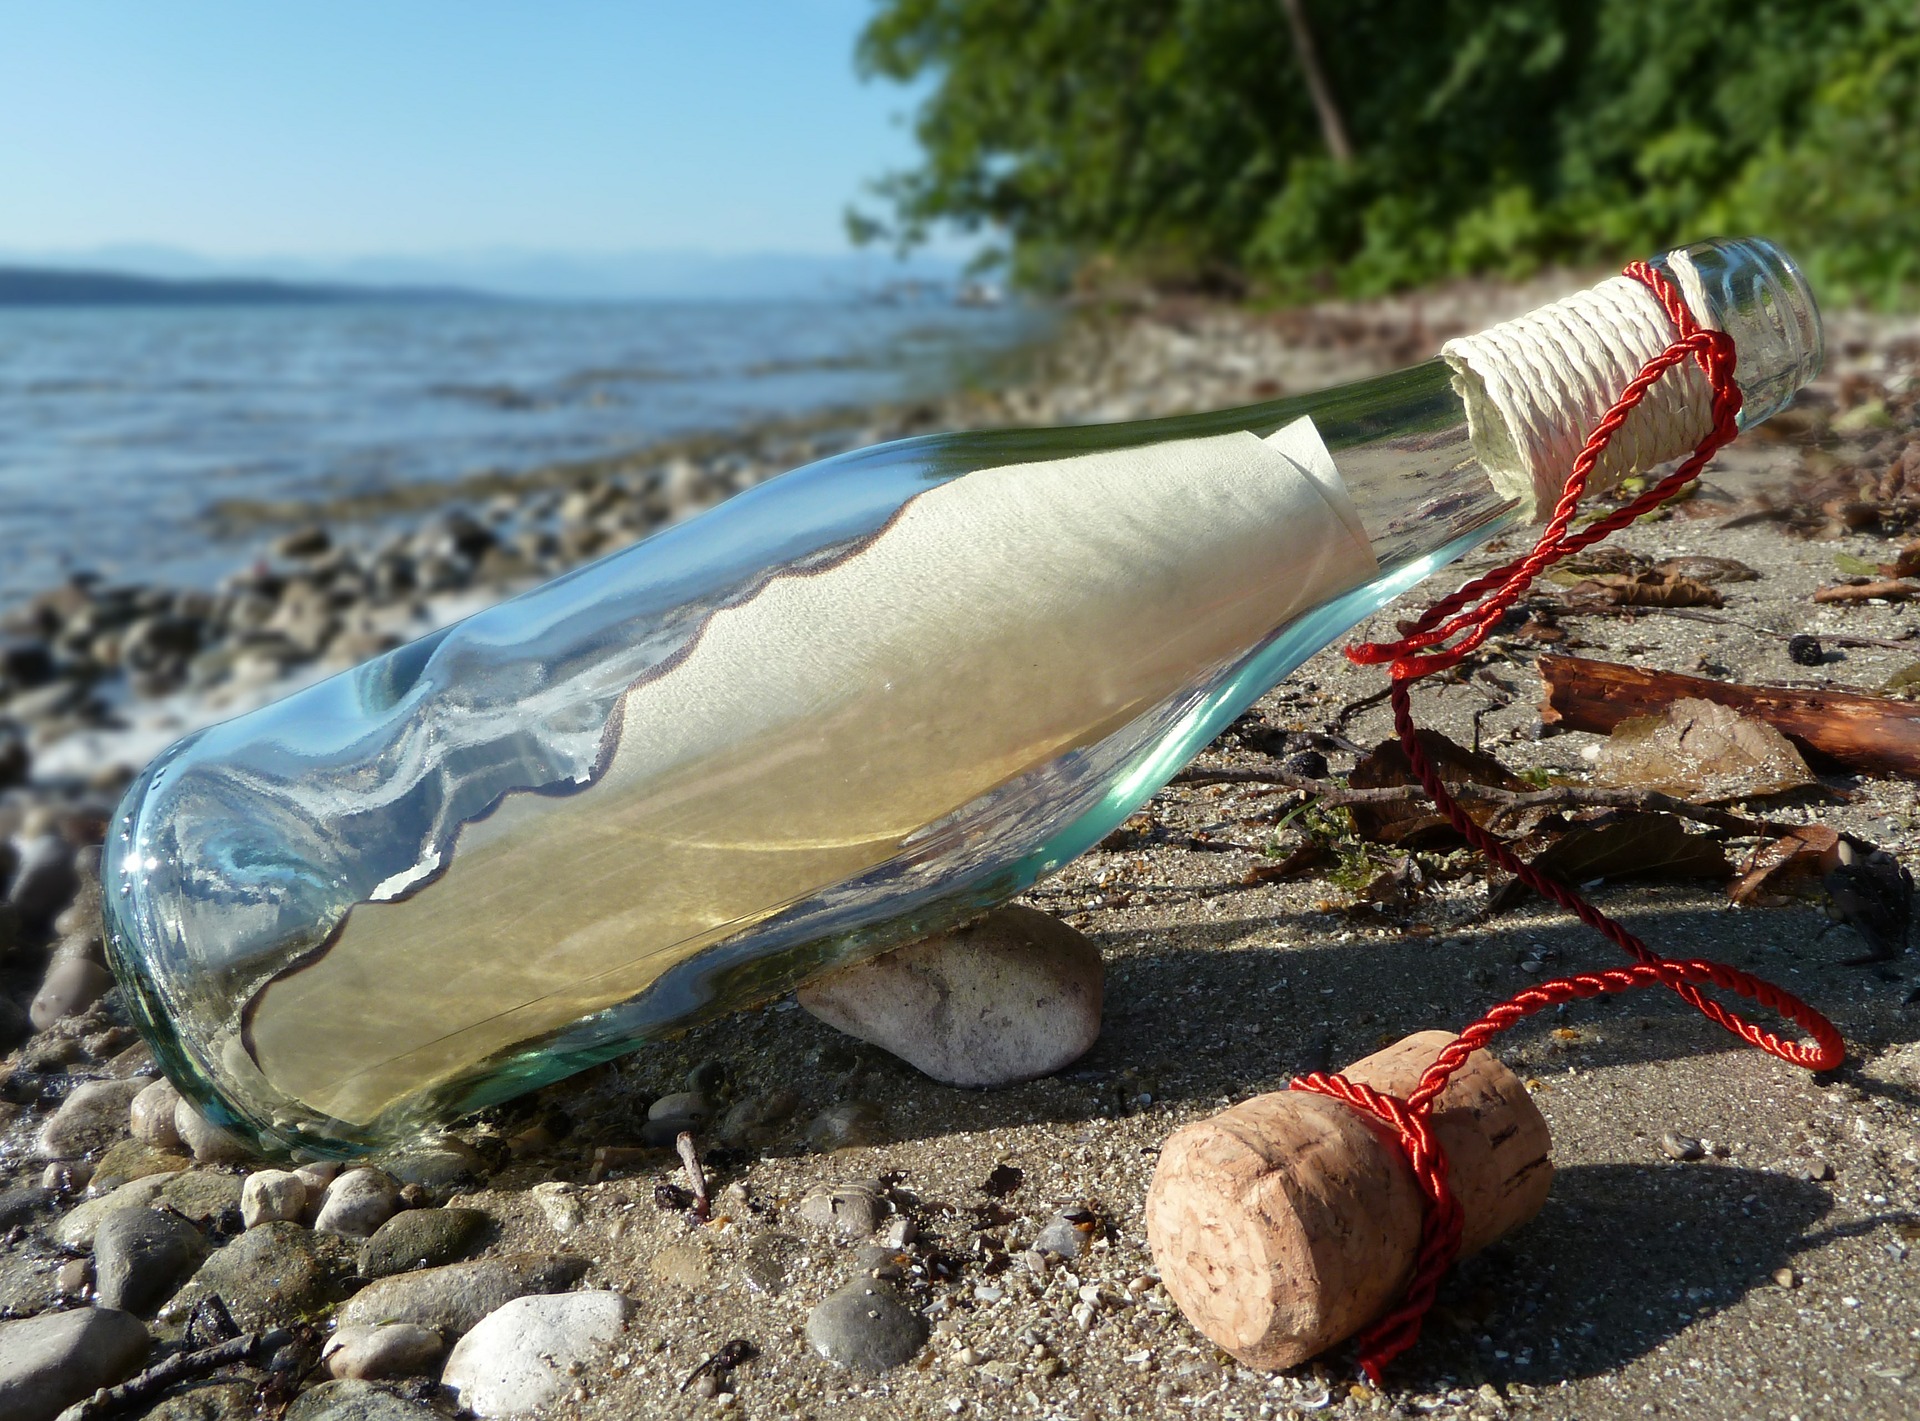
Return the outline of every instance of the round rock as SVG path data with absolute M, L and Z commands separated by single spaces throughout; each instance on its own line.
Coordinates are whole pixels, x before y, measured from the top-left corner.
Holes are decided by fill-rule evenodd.
M 807 1342 L 823 1357 L 854 1370 L 877 1373 L 901 1365 L 916 1355 L 927 1340 L 928 1330 L 923 1318 L 901 1301 L 894 1289 L 878 1279 L 860 1278 L 827 1297 L 812 1310 L 806 1325 Z
M 804 1222 L 851 1239 L 863 1239 L 873 1234 L 890 1211 L 884 1189 L 877 1181 L 855 1180 L 814 1186 L 802 1198 L 796 1210 L 797 1217 Z
M 308 1199 L 306 1182 L 296 1173 L 279 1170 L 259 1170 L 247 1176 L 241 1194 L 241 1215 L 244 1226 L 250 1229 L 265 1223 L 280 1221 L 299 1222 L 305 1215 Z
M 393 1178 L 380 1170 L 363 1167 L 348 1170 L 340 1175 L 328 1186 L 313 1225 L 314 1229 L 358 1239 L 368 1239 L 397 1212 L 399 1205 L 399 1189 Z
M 145 1326 L 128 1312 L 99 1308 L 82 1308 L 0 1323 L 0 1415 L 11 1421 L 51 1421 L 67 1406 L 128 1377 L 142 1365 L 152 1342 Z
M 1103 969 L 1098 950 L 1088 938 L 1043 912 L 1017 906 L 998 909 L 970 926 L 916 942 L 803 987 L 797 997 L 804 1009 L 833 1027 L 878 1046 L 945 1084 L 973 1087 L 1001 1085 L 1051 1074 L 1083 1055 L 1097 1039 L 1101 1022 Z
M 206 1164 L 229 1164 L 246 1162 L 255 1157 L 252 1148 L 235 1135 L 206 1120 L 190 1102 L 182 1099 L 176 1108 L 175 1123 L 177 1134 L 196 1160 Z
M 630 1306 L 626 1298 L 614 1292 L 591 1291 L 550 1296 L 524 1297 L 508 1302 L 480 1321 L 454 1348 L 441 1377 L 442 1384 L 456 1394 L 461 1406 L 481 1417 L 498 1417 L 526 1411 L 554 1401 L 575 1384 L 574 1377 L 624 1331 Z
M 252 1229 L 213 1253 L 161 1312 L 162 1321 L 184 1321 L 195 1305 L 210 1294 L 219 1294 L 242 1329 L 255 1330 L 281 1325 L 337 1302 L 354 1287 L 356 1251 L 350 1242 L 335 1235 L 312 1232 L 292 1223 L 278 1222 Z
M 177 1151 L 186 1147 L 176 1125 L 176 1117 L 181 1098 L 171 1082 L 163 1078 L 150 1083 L 134 1097 L 130 1107 L 130 1125 L 133 1138 L 162 1150 Z
M 322 1383 L 297 1397 L 284 1413 L 284 1421 L 438 1421 L 438 1414 L 426 1407 L 403 1399 L 369 1382 L 361 1380 L 335 1380 Z
M 38 1159 L 69 1159 L 108 1145 L 127 1131 L 130 1104 L 147 1083 L 139 1080 L 104 1080 L 85 1082 L 73 1090 L 43 1126 L 35 1142 Z
M 322 1352 L 321 1363 L 332 1378 L 370 1380 L 432 1374 L 446 1347 L 439 1332 L 406 1322 L 381 1325 L 341 1327 L 329 1338 Z
M 516 1254 L 388 1276 L 369 1284 L 342 1307 L 339 1320 L 348 1326 L 407 1321 L 454 1337 L 465 1333 L 487 1315 L 517 1297 L 559 1292 L 571 1286 L 587 1270 L 586 1258 Z
M 134 1205 L 106 1216 L 94 1234 L 96 1296 L 102 1306 L 144 1314 L 165 1300 L 206 1255 L 206 1242 L 189 1222 L 171 1211 Z
M 52 961 L 29 1009 L 29 1018 L 35 1030 L 45 1030 L 63 1018 L 80 1015 L 112 986 L 113 979 L 104 967 L 83 958 L 65 958 Z
M 361 1273 L 368 1278 L 379 1278 L 420 1268 L 445 1264 L 465 1256 L 490 1222 L 484 1211 L 449 1207 L 411 1210 L 397 1214 L 378 1229 L 361 1249 Z

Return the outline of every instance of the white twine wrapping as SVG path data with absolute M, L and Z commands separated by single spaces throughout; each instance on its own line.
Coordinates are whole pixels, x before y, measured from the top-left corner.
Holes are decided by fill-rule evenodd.
M 1452 340 L 1441 348 L 1465 404 L 1475 453 L 1500 493 L 1521 501 L 1529 517 L 1544 518 L 1557 503 L 1574 462 L 1590 432 L 1646 363 L 1666 348 L 1676 333 L 1660 304 L 1643 284 L 1620 276 L 1472 336 Z M 1712 426 L 1711 395 L 1704 374 L 1688 360 L 1667 372 L 1649 391 L 1606 448 L 1587 486 L 1592 493 L 1689 453 Z M 1698 319 L 1711 326 L 1691 263 L 1679 252 L 1666 259 Z

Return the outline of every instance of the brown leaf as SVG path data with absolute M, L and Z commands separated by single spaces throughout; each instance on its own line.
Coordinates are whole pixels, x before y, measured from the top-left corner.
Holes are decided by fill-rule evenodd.
M 1639 877 L 1678 878 L 1724 878 L 1733 871 L 1720 843 L 1711 837 L 1688 833 L 1683 821 L 1671 815 L 1656 813 L 1629 813 L 1575 825 L 1530 859 L 1530 864 L 1573 888 L 1594 880 Z M 1489 912 L 1502 912 L 1523 900 L 1529 891 L 1518 879 L 1509 880 L 1489 894 Z
M 1646 789 L 1678 797 L 1712 802 L 1748 798 L 1792 790 L 1814 783 L 1814 777 L 1798 751 L 1776 728 L 1711 701 L 1684 699 L 1670 703 L 1660 715 L 1632 717 L 1617 724 L 1599 754 L 1596 779 L 1604 786 Z
M 1321 865 L 1333 856 L 1327 844 L 1315 839 L 1308 839 L 1278 860 L 1257 864 L 1250 869 L 1243 880 L 1246 885 L 1251 886 L 1277 881 L 1303 874 Z
M 1920 582 L 1909 580 L 1896 580 L 1889 579 L 1852 584 L 1842 584 L 1825 587 L 1815 592 L 1812 600 L 1818 603 L 1848 602 L 1881 599 L 1892 601 L 1907 600 L 1920 595 Z
M 1736 904 L 1755 906 L 1774 906 L 1786 901 L 1797 888 L 1805 888 L 1837 860 L 1832 858 L 1841 839 L 1838 832 L 1824 825 L 1795 826 L 1788 835 L 1757 845 L 1740 869 L 1740 876 L 1729 889 L 1729 899 Z
M 1604 574 L 1584 579 L 1570 587 L 1569 598 L 1580 600 L 1597 601 L 1616 606 L 1675 607 L 1720 607 L 1724 605 L 1720 594 L 1711 587 L 1688 578 L 1676 578 L 1654 570 L 1622 574 Z
M 1461 842 L 1455 829 L 1429 803 L 1421 800 L 1397 804 L 1353 805 L 1349 807 L 1358 834 L 1375 842 L 1417 848 L 1450 847 Z M 1446 786 L 1468 783 L 1523 792 L 1534 788 L 1491 757 L 1461 747 L 1436 731 L 1418 731 L 1420 746 Z M 1384 788 L 1418 783 L 1399 741 L 1388 739 L 1359 761 L 1348 780 L 1351 788 Z M 1495 806 L 1483 804 L 1465 806 L 1475 822 L 1484 823 Z
M 1890 578 L 1901 578 L 1920 577 L 1920 542 L 1914 542 L 1900 549 L 1894 561 L 1880 566 L 1880 571 Z

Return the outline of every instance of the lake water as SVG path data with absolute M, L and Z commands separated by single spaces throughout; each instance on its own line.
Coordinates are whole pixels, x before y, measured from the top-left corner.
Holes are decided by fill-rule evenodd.
M 942 393 L 1041 332 L 1045 318 L 1031 310 L 919 304 L 688 301 L 582 305 L 511 303 L 193 308 L 0 309 L 0 607 L 84 567 L 115 580 L 208 584 L 243 560 L 259 535 L 222 534 L 210 511 L 228 501 L 325 503 L 339 497 L 622 452 L 680 434 L 736 428 L 772 417 Z

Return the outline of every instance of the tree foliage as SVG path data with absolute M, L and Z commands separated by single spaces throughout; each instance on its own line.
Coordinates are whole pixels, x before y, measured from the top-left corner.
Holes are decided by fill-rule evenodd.
M 1359 295 L 1468 271 L 1521 272 L 1545 262 L 1612 259 L 1719 232 L 1762 231 L 1801 254 L 1824 284 L 1856 297 L 1893 298 L 1920 288 L 1920 3 L 1897 0 L 1308 0 L 1320 60 L 1356 151 L 1348 163 L 1330 155 L 1278 0 L 880 0 L 857 50 L 863 73 L 931 87 L 915 118 L 922 162 L 876 182 L 884 215 L 852 219 L 863 232 L 914 242 L 942 222 L 996 234 L 1023 280 L 1046 282 L 1105 263 L 1161 280 L 1253 280 L 1284 295 L 1331 289 Z

